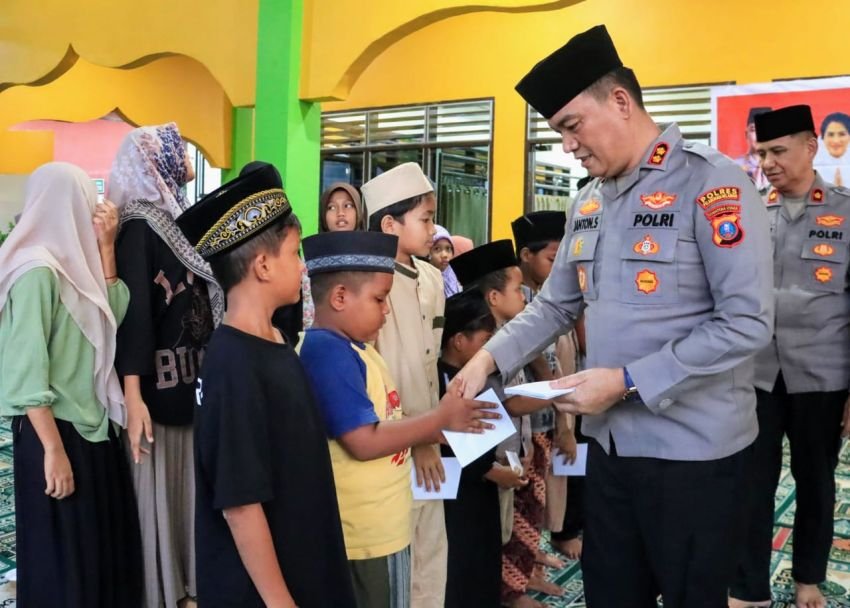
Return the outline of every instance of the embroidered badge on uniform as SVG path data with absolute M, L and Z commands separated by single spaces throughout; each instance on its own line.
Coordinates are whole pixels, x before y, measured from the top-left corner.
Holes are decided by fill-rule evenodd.
M 656 165 L 661 165 L 669 150 L 669 145 L 663 142 L 659 142 L 655 147 L 653 151 L 648 160 L 649 164 Z
M 722 186 L 707 191 L 697 197 L 696 202 L 704 209 L 720 202 L 733 200 L 736 201 L 740 200 L 740 188 L 733 186 Z
M 829 267 L 823 266 L 815 269 L 814 274 L 816 280 L 822 283 L 828 282 L 832 279 L 833 275 L 833 271 Z
M 678 195 L 660 191 L 658 191 L 651 194 L 640 195 L 640 199 L 643 205 L 653 210 L 658 210 L 672 205 L 677 198 Z
M 710 221 L 713 228 L 713 241 L 715 245 L 719 247 L 730 248 L 739 245 L 743 240 L 744 236 L 744 232 L 740 224 L 740 205 L 727 204 L 706 212 L 706 218 Z
M 596 199 L 591 199 L 580 207 L 579 212 L 582 215 L 588 215 L 596 211 L 601 208 L 601 203 Z
M 388 412 L 389 414 L 399 408 L 401 403 L 400 398 L 397 391 L 393 390 L 387 394 Z
M 652 271 L 647 269 L 643 269 L 636 274 L 635 279 L 637 290 L 645 294 L 649 294 L 654 292 L 658 289 L 659 283 L 657 275 Z
M 772 189 L 769 194 L 767 200 L 767 205 L 779 204 L 779 193 L 776 189 Z
M 812 247 L 812 252 L 817 255 L 824 257 L 828 257 L 833 255 L 835 250 L 832 246 L 826 243 L 821 243 Z
M 584 246 L 584 239 L 580 237 L 574 241 L 572 252 L 575 257 L 581 254 Z
M 586 292 L 587 288 L 587 280 L 586 271 L 583 265 L 579 265 L 577 268 L 577 274 L 579 286 L 582 292 Z
M 660 245 L 652 239 L 651 235 L 647 234 L 644 239 L 636 243 L 633 248 L 634 252 L 645 256 L 655 254 L 660 251 Z
M 824 200 L 824 193 L 822 189 L 817 188 L 812 191 L 811 198 L 813 203 L 822 203 Z
M 834 227 L 841 226 L 845 220 L 844 216 L 830 215 L 822 215 L 816 217 L 816 224 L 821 226 Z

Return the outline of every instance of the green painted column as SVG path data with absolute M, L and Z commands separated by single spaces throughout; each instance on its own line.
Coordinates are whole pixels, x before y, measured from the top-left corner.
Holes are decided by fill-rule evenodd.
M 232 127 L 232 140 L 231 144 L 232 154 L 232 168 L 222 170 L 222 183 L 237 177 L 242 167 L 254 158 L 254 108 L 233 108 Z
M 299 101 L 303 12 L 303 0 L 259 0 L 257 82 L 254 133 L 254 158 L 275 164 L 281 173 L 287 194 L 302 224 L 305 236 L 317 231 L 317 211 L 319 192 L 321 108 L 319 104 Z

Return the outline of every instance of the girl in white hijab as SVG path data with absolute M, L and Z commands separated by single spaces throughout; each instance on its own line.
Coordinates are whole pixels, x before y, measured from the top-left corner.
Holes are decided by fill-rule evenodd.
M 145 571 L 143 606 L 150 608 L 175 608 L 186 596 L 195 596 L 193 419 L 196 381 L 207 340 L 223 311 L 223 297 L 207 263 L 197 254 L 174 222 L 190 205 L 183 189 L 195 176 L 186 153 L 186 145 L 174 123 L 136 128 L 124 138 L 115 158 L 109 178 L 108 193 L 121 212 L 121 225 L 116 251 L 119 277 L 128 285 L 131 297 L 126 319 L 118 333 L 117 369 L 123 381 L 128 413 L 128 451 L 139 510 Z
M 24 210 L 17 225 L 0 249 L 0 415 L 13 418 L 17 551 L 17 600 L 21 606 L 103 607 L 108 606 L 136 606 L 141 589 L 141 559 L 138 521 L 132 516 L 135 505 L 129 473 L 116 427 L 127 422 L 120 386 L 113 367 L 116 347 L 116 333 L 129 299 L 127 288 L 117 277 L 114 252 L 118 212 L 110 202 L 98 206 L 92 182 L 81 169 L 67 163 L 51 163 L 38 168 L 28 180 Z

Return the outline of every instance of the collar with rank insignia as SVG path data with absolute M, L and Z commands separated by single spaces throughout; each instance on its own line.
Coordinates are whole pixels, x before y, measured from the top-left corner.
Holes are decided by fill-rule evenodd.
M 647 162 L 651 165 L 660 166 L 663 162 L 665 158 L 669 151 L 669 145 L 664 142 L 659 142 L 654 148 Z
M 682 140 L 681 131 L 675 123 L 672 123 L 659 134 L 656 140 L 649 145 L 644 161 L 640 167 L 644 169 L 656 169 L 665 170 L 668 164 L 668 160 L 674 149 Z
M 767 197 L 766 206 L 772 206 L 780 204 L 780 196 L 779 191 L 774 188 L 772 188 L 769 193 Z
M 813 204 L 823 204 L 824 200 L 824 191 L 820 188 L 815 188 L 811 191 L 811 195 L 810 199 Z

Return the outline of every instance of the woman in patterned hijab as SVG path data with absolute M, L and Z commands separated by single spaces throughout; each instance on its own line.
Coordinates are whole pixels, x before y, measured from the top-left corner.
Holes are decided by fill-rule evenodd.
M 144 607 L 176 606 L 185 597 L 195 595 L 194 522 L 194 483 L 192 425 L 195 384 L 207 339 L 223 314 L 223 296 L 207 263 L 197 254 L 174 222 L 190 205 L 182 189 L 195 175 L 176 124 L 134 128 L 124 139 L 115 158 L 109 180 L 108 195 L 121 212 L 121 230 L 117 243 L 118 273 L 131 290 L 130 306 L 119 332 L 116 367 L 122 380 L 128 417 L 127 434 L 140 519 L 145 569 Z

